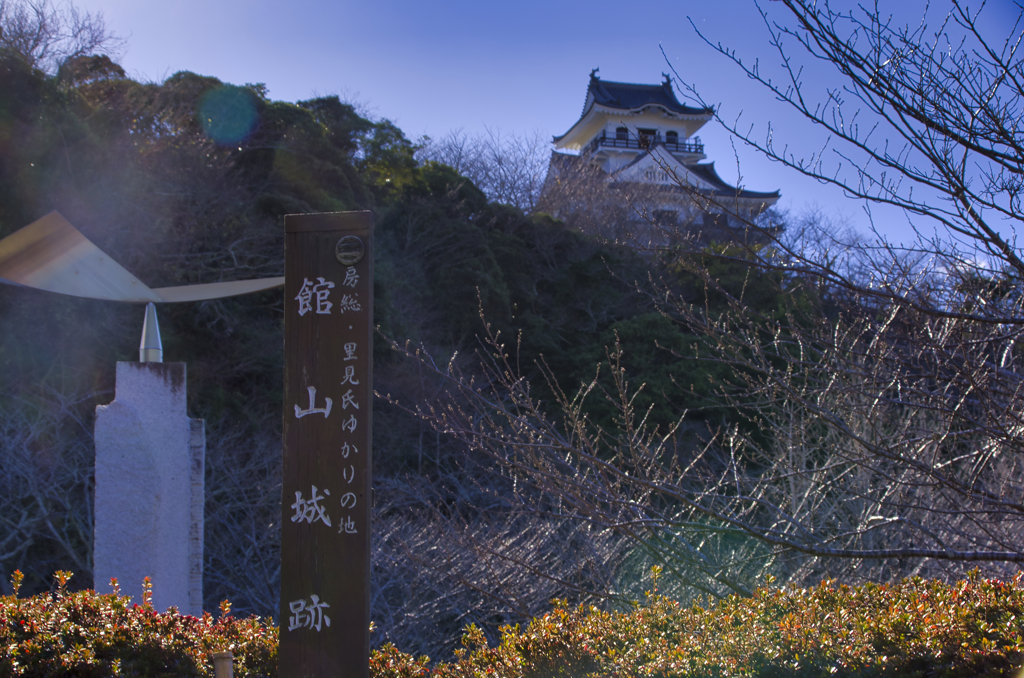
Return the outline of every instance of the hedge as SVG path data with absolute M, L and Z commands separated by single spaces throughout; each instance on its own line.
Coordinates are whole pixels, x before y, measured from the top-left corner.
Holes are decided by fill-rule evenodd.
M 1024 591 L 1021 574 L 1008 583 L 974 575 L 953 584 L 913 578 L 890 585 L 846 586 L 830 580 L 810 589 L 762 587 L 750 598 L 732 597 L 704 605 L 683 605 L 653 592 L 629 611 L 608 612 L 589 606 L 573 607 L 556 600 L 552 610 L 523 627 L 503 627 L 499 644 L 490 647 L 481 629 L 469 626 L 453 659 L 432 665 L 429 657 L 413 657 L 388 644 L 371 652 L 371 678 L 608 678 L 690 676 L 1013 676 L 1024 662 Z M 217 620 L 207 613 L 200 618 L 154 611 L 147 596 L 139 606 L 118 595 L 66 591 L 68 573 L 58 573 L 56 591 L 24 599 L 11 596 L 0 598 L 0 676 L 212 676 L 211 652 L 228 649 L 234 653 L 236 677 L 276 676 L 277 628 L 260 618 L 234 619 L 226 601 Z
M 151 605 L 152 591 L 147 577 L 142 604 L 132 604 L 129 597 L 119 595 L 115 579 L 114 593 L 100 595 L 90 590 L 69 592 L 66 585 L 72 574 L 65 572 L 56 573 L 57 590 L 28 598 L 17 598 L 21 578 L 20 572 L 15 572 L 12 582 L 16 595 L 0 597 L 0 676 L 66 677 L 134 676 L 160 678 L 167 676 L 213 676 L 211 653 L 228 649 L 235 654 L 235 676 L 277 676 L 277 629 L 258 618 L 236 619 L 230 615 L 230 604 L 225 600 L 217 621 L 207 612 L 201 617 L 182 615 L 172 608 L 166 613 L 157 612 Z

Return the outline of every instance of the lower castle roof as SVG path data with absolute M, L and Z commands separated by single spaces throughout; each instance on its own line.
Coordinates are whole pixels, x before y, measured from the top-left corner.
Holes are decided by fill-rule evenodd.
M 721 178 L 716 171 L 714 161 L 709 163 L 679 164 L 715 188 L 707 193 L 715 196 L 757 200 L 774 200 L 780 197 L 780 191 L 765 192 L 742 189 L 731 185 Z M 585 161 L 582 156 L 574 155 L 553 151 L 549 165 L 550 170 L 562 172 L 574 169 L 581 163 Z M 637 163 L 649 155 L 650 151 L 640 154 L 625 166 L 616 171 L 617 173 Z M 685 191 L 683 187 L 673 184 L 663 185 L 666 191 Z M 641 182 L 616 182 L 620 183 L 643 183 Z

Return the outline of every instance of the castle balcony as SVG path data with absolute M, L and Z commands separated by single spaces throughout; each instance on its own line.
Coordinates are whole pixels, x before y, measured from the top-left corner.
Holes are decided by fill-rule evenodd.
M 584 149 L 583 154 L 591 154 L 602 148 L 613 148 L 646 150 L 656 143 L 664 145 L 665 149 L 671 153 L 704 154 L 704 144 L 697 138 L 692 142 L 682 142 L 671 140 L 666 140 L 661 134 L 649 135 L 642 134 L 638 137 L 631 135 L 618 134 L 614 136 L 608 136 L 605 131 L 600 136 L 593 139 Z

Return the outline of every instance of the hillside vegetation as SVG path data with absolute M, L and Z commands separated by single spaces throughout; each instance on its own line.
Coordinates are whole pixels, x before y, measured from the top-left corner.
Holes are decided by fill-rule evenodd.
M 388 341 L 411 342 L 472 371 L 484 322 L 516 342 L 517 359 L 543 398 L 590 380 L 618 337 L 635 378 L 648 379 L 652 421 L 666 425 L 687 408 L 714 422 L 732 415 L 708 402 L 710 366 L 673 360 L 669 350 L 688 351 L 686 334 L 662 316 L 642 285 L 659 264 L 636 253 L 569 230 L 558 220 L 489 201 L 479 189 L 445 165 L 415 161 L 415 146 L 388 120 L 370 121 L 335 96 L 294 103 L 273 101 L 261 85 L 235 86 L 192 73 L 176 73 L 161 84 L 136 82 L 106 56 L 79 57 L 52 74 L 33 68 L 15 53 L 0 52 L 0 238 L 57 209 L 93 242 L 152 287 L 282 275 L 282 216 L 287 213 L 372 209 L 377 221 L 375 390 L 391 397 L 375 403 L 375 480 L 377 491 L 374 597 L 384 637 L 421 652 L 451 643 L 466 622 L 494 626 L 539 611 L 553 596 L 602 594 L 619 587 L 626 550 L 618 538 L 559 520 L 518 515 L 493 497 L 504 486 L 481 459 L 407 411 L 437 394 L 442 381 L 393 351 Z M 90 586 L 92 429 L 94 407 L 112 400 L 115 362 L 136 359 L 143 307 L 60 296 L 0 285 L 0 569 L 25 571 L 25 591 L 44 591 L 52 570 L 77 571 L 73 586 Z M 204 418 L 208 432 L 205 597 L 208 610 L 229 597 L 239 612 L 274 615 L 277 603 L 283 300 L 277 291 L 212 302 L 159 307 L 166 360 L 187 362 L 190 416 Z M 615 412 L 597 403 L 594 419 L 611 425 Z M 538 586 L 531 571 L 539 569 L 557 578 Z
M 159 84 L 134 81 L 101 49 L 110 40 L 93 16 L 0 1 L 0 237 L 56 208 L 102 249 L 152 287 L 213 282 L 282 274 L 282 215 L 301 212 L 371 209 L 375 215 L 374 492 L 372 611 L 380 656 L 448 656 L 466 626 L 475 644 L 482 634 L 494 647 L 468 650 L 444 671 L 476 671 L 472 662 L 519 661 L 518 633 L 500 628 L 561 618 L 555 628 L 599 626 L 613 637 L 615 620 L 664 612 L 666 619 L 701 620 L 711 609 L 747 634 L 727 637 L 728 625 L 716 627 L 710 662 L 735 656 L 745 667 L 857 673 L 921 656 L 910 644 L 894 653 L 862 626 L 843 626 L 856 598 L 889 600 L 887 634 L 909 641 L 955 629 L 929 650 L 927 673 L 1004 667 L 1018 661 L 1015 610 L 977 622 L 981 640 L 955 642 L 957 623 L 943 628 L 928 611 L 925 597 L 959 609 L 958 586 L 1014 596 L 1024 555 L 1024 263 L 1013 235 L 1022 220 L 1021 57 L 955 0 L 937 34 L 893 24 L 876 6 L 841 13 L 817 2 L 784 0 L 770 30 L 785 71 L 775 77 L 718 48 L 796 114 L 831 132 L 839 167 L 817 156 L 802 160 L 747 129 L 730 129 L 790 170 L 833 184 L 868 204 L 893 205 L 934 234 L 906 246 L 846 236 L 813 217 L 736 211 L 737 196 L 702 192 L 684 182 L 670 188 L 688 191 L 704 214 L 676 225 L 641 220 L 626 185 L 610 184 L 597 171 L 570 184 L 602 195 L 540 202 L 536 165 L 509 174 L 487 166 L 530 153 L 505 152 L 497 135 L 477 142 L 453 135 L 422 149 L 386 118 L 373 120 L 337 97 L 273 101 L 265 86 L 177 72 Z M 42 593 L 52 571 L 76 571 L 60 595 L 106 582 L 92 582 L 90 557 L 94 407 L 112 400 L 115 361 L 136 359 L 142 307 L 58 296 L 0 285 L 0 570 L 24 572 L 23 592 Z M 279 604 L 283 299 L 280 290 L 207 303 L 167 305 L 160 310 L 166 360 L 187 362 L 190 415 L 207 422 L 205 572 L 206 609 L 228 598 L 238 613 L 273 617 Z M 836 592 L 841 625 L 797 641 L 774 635 L 776 620 L 745 627 L 795 596 L 811 609 Z M 584 671 L 648 671 L 595 637 L 570 652 Z M 833 70 L 851 97 L 825 92 L 817 103 L 791 66 L 804 59 Z M 43 33 L 22 30 L 51 11 L 87 31 Z M 662 567 L 661 595 L 632 611 L 651 566 Z M 848 662 L 814 644 L 831 637 L 834 644 L 851 634 Z M 695 228 L 721 220 L 730 242 L 709 242 Z M 995 663 L 944 647 L 982 648 Z

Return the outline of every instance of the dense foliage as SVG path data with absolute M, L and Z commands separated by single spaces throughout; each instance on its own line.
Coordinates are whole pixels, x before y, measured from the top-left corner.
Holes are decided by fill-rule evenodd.
M 164 614 L 154 610 L 147 595 L 141 604 L 131 604 L 129 598 L 114 593 L 98 595 L 89 589 L 71 593 L 67 587 L 71 573 L 57 572 L 57 590 L 27 598 L 19 598 L 15 595 L 0 597 L 0 676 L 213 676 L 212 653 L 226 651 L 233 652 L 236 676 L 276 676 L 277 629 L 254 617 L 239 619 L 231 616 L 227 600 L 222 604 L 220 617 L 216 620 L 207 612 L 200 618 L 178 614 L 173 608 Z M 16 592 L 22 575 L 16 571 L 13 581 Z
M 590 606 L 573 607 L 557 600 L 554 609 L 524 625 L 502 628 L 500 643 L 491 646 L 478 626 L 467 626 L 453 658 L 432 665 L 429 657 L 406 654 L 388 644 L 372 652 L 370 668 L 372 678 L 517 678 L 651 676 L 1009 676 L 1024 660 L 1024 585 L 1020 577 L 1008 583 L 974 576 L 948 584 L 914 578 L 888 585 L 845 586 L 830 580 L 810 589 L 763 587 L 750 598 L 731 597 L 709 605 L 684 606 L 656 593 L 648 594 L 646 603 L 622 612 L 605 612 Z M 212 676 L 211 652 L 231 650 L 237 677 L 276 676 L 277 628 L 257 618 L 235 619 L 225 601 L 219 620 L 156 612 L 148 604 L 130 605 L 124 596 L 66 591 L 67 573 L 58 573 L 58 589 L 29 598 L 3 597 L 0 602 L 0 676 Z
M 1021 617 L 1024 594 L 1020 579 L 1007 583 L 974 577 L 949 584 L 915 578 L 888 585 L 850 587 L 828 580 L 813 588 L 759 588 L 751 598 L 733 596 L 707 607 L 683 606 L 668 598 L 651 594 L 645 604 L 627 612 L 603 612 L 591 607 L 570 608 L 562 604 L 523 628 L 505 627 L 500 644 L 489 648 L 478 628 L 468 628 L 454 660 L 428 671 L 424 662 L 386 647 L 375 654 L 371 665 L 378 676 L 403 677 L 435 675 L 447 678 L 479 676 L 539 678 L 557 676 L 919 676 L 1009 676 L 1024 660 L 1024 624 Z

